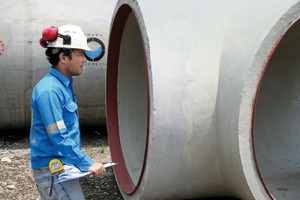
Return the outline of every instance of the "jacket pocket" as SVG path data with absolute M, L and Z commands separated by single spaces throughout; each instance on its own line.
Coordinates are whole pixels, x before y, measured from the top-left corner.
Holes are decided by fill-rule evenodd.
M 69 112 L 75 112 L 78 108 L 77 104 L 71 100 L 69 101 L 68 101 L 65 107 Z
M 63 117 L 65 123 L 67 127 L 74 126 L 75 122 L 76 124 L 78 120 L 77 111 L 78 107 L 76 103 L 71 100 L 70 100 L 66 103 L 65 107 Z

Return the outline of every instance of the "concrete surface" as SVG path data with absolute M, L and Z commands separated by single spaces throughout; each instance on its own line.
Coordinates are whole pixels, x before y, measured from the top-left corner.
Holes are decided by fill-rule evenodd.
M 300 184 L 294 175 L 298 169 L 299 153 L 297 113 L 298 85 L 296 67 L 300 62 L 296 57 L 298 45 L 286 44 L 281 46 L 281 42 L 297 43 L 298 21 L 300 14 L 299 3 L 295 0 L 282 1 L 260 0 L 242 1 L 238 0 L 224 1 L 219 0 L 197 1 L 119 0 L 114 12 L 110 35 L 106 86 L 107 126 L 113 161 L 120 163 L 115 169 L 116 177 L 124 199 L 187 199 L 226 196 L 249 200 L 298 198 L 300 194 L 294 188 Z M 282 82 L 286 82 L 287 88 L 278 88 Z M 287 173 L 280 172 L 282 164 Z M 283 111 L 287 112 L 283 121 L 282 117 Z M 290 108 L 295 111 L 285 111 Z M 278 180 L 285 178 L 286 182 Z M 271 111 L 277 109 L 276 114 Z

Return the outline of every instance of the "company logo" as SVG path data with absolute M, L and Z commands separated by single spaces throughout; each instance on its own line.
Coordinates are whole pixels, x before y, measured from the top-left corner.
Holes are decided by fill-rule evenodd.
M 2 40 L 0 40 L 0 57 L 2 54 L 3 51 L 4 53 L 4 42 L 3 44 Z
M 88 51 L 85 51 L 85 54 L 88 61 L 94 62 L 98 61 L 104 56 L 105 52 L 105 46 L 103 42 L 99 39 L 95 37 L 92 37 L 87 39 L 87 43 L 91 45 L 88 46 L 94 45 L 92 46 L 97 48 L 92 48 L 97 50 Z

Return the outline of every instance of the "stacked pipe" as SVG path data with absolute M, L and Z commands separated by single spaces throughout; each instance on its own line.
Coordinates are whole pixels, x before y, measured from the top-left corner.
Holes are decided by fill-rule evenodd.
M 49 26 L 57 26 L 72 24 L 80 26 L 86 35 L 88 40 L 88 45 L 93 51 L 89 53 L 94 55 L 88 57 L 84 71 L 80 77 L 76 77 L 74 84 L 74 89 L 78 99 L 80 118 L 81 125 L 105 125 L 106 121 L 105 110 L 105 80 L 108 38 L 110 23 L 116 0 L 93 0 L 88 2 L 80 0 L 75 3 L 71 0 L 66 0 L 62 2 L 55 2 L 48 0 L 38 2 L 33 0 L 22 1 L 16 0 L 2 0 L 0 10 L 0 82 L 0 129 L 11 128 L 22 128 L 30 126 L 31 114 L 31 93 L 34 86 L 48 71 L 50 64 L 46 58 L 44 49 L 40 46 L 39 41 L 42 35 L 42 31 Z M 101 51 L 100 55 L 96 54 Z
M 236 0 L 226 1 L 216 0 L 198 1 L 119 0 L 114 11 L 110 32 L 106 86 L 107 124 L 110 147 L 113 161 L 120 163 L 115 168 L 115 175 L 124 199 L 186 199 L 225 196 L 249 200 L 254 199 L 300 199 L 300 193 L 298 189 L 300 182 L 296 175 L 300 173 L 300 126 L 298 122 L 300 117 L 300 80 L 299 59 L 300 47 L 300 24 L 298 20 L 300 15 L 300 3 L 295 0 L 258 0 L 244 1 Z

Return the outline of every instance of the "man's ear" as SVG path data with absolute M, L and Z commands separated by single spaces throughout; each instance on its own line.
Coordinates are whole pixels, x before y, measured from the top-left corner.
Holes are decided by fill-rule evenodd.
M 65 63 L 67 58 L 67 55 L 66 57 L 62 51 L 59 55 L 59 60 L 63 63 Z

